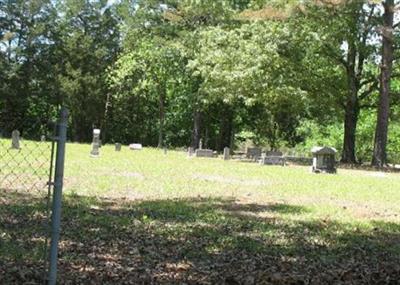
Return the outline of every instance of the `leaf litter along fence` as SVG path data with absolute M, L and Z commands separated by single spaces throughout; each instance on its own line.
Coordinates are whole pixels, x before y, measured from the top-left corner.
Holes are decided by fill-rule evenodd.
M 67 114 L 64 108 L 58 123 L 45 119 L 38 119 L 33 122 L 17 124 L 14 128 L 6 125 L 0 125 L 0 258 L 0 284 L 39 283 L 55 284 L 55 280 L 59 224 L 54 217 L 58 218 L 61 205 L 55 205 L 57 192 L 61 193 L 62 188 L 63 158 L 63 148 L 66 138 L 66 126 Z M 51 233 L 51 251 L 49 249 Z M 54 191 L 52 200 L 51 193 L 52 189 Z

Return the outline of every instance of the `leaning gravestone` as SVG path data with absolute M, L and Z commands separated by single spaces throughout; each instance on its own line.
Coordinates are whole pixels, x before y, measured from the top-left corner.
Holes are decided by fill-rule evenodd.
M 121 143 L 116 143 L 115 146 L 115 151 L 120 152 L 122 147 Z
M 142 150 L 143 147 L 142 144 L 134 143 L 135 144 L 130 144 L 129 147 L 131 150 Z
M 90 153 L 92 157 L 98 157 L 100 153 L 99 154 L 100 142 L 100 136 L 101 130 L 99 129 L 94 129 L 93 132 L 93 137 L 92 148 L 91 153 Z
M 229 160 L 230 158 L 230 149 L 227 147 L 224 148 L 223 159 L 225 160 Z
M 205 157 L 210 158 L 214 157 L 214 153 L 213 150 L 207 149 L 197 149 L 195 153 L 195 156 L 198 157 Z
M 20 147 L 20 132 L 18 130 L 14 130 L 12 133 L 12 140 L 11 149 L 18 149 L 19 151 Z

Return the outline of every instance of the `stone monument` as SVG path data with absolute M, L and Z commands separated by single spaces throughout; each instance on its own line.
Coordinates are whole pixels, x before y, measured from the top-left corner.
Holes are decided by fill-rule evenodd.
M 214 156 L 214 151 L 210 149 L 197 149 L 195 152 L 195 156 L 198 157 L 202 157 L 213 158 Z
M 188 150 L 188 155 L 189 157 L 193 156 L 193 155 L 195 152 L 193 147 L 189 147 Z
M 225 160 L 229 160 L 230 158 L 230 148 L 226 147 L 224 149 L 223 155 L 223 159 Z
M 90 153 L 92 157 L 98 157 L 100 153 L 99 151 L 100 145 L 100 136 L 101 130 L 99 129 L 94 129 L 93 132 L 93 137 L 92 148 L 91 153 Z
M 19 150 L 20 148 L 20 132 L 18 130 L 14 130 L 12 133 L 12 140 L 11 149 L 15 149 Z
M 335 148 L 329 147 L 315 147 L 311 150 L 313 157 L 313 159 L 312 172 L 317 173 L 336 173 L 336 163 L 335 156 L 337 152 Z

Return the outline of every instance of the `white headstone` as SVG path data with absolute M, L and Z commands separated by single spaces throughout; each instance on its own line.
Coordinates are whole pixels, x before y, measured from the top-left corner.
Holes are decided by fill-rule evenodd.
M 93 132 L 93 137 L 92 148 L 91 153 L 90 153 L 92 157 L 98 157 L 100 153 L 99 151 L 100 145 L 100 136 L 101 130 L 99 129 L 94 129 Z
M 142 144 L 134 143 L 132 144 L 130 144 L 129 147 L 131 150 L 142 150 L 143 147 Z

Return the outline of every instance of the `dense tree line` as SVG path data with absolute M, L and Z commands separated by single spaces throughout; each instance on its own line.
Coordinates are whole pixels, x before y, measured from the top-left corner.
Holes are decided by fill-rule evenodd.
M 382 2 L 311 0 L 307 1 L 249 0 L 163 0 L 110 1 L 102 0 L 5 0 L 0 2 L 0 128 L 6 133 L 18 127 L 26 137 L 40 129 L 32 127 L 38 118 L 45 121 L 55 117 L 59 106 L 66 105 L 70 111 L 69 138 L 74 141 L 89 142 L 93 127 L 101 127 L 104 141 L 129 143 L 134 141 L 153 146 L 198 146 L 201 138 L 206 147 L 220 150 L 227 146 L 234 147 L 247 140 L 273 149 L 292 148 L 307 150 L 312 144 L 328 144 L 339 148 L 343 162 L 352 163 L 372 160 L 373 165 L 384 166 L 390 159 L 386 153 L 400 152 L 399 89 L 397 66 L 399 31 L 396 15 L 399 3 L 389 0 Z

